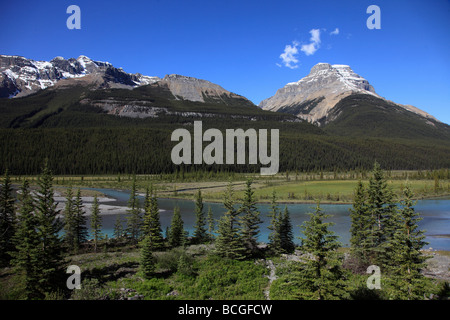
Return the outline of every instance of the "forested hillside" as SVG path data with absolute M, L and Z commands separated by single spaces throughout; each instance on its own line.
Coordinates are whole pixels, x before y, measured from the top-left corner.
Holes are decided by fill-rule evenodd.
M 370 168 L 376 159 L 385 169 L 434 169 L 450 167 L 450 139 L 439 131 L 420 126 L 416 131 L 409 126 L 394 126 L 400 121 L 416 121 L 399 114 L 399 119 L 385 124 L 391 131 L 382 126 L 384 122 L 373 117 L 374 110 L 358 116 L 343 108 L 342 120 L 323 129 L 301 120 L 292 115 L 261 110 L 245 100 L 236 99 L 217 101 L 205 99 L 204 103 L 172 98 L 167 90 L 155 84 L 129 90 L 113 89 L 92 91 L 87 87 L 73 87 L 62 90 L 47 89 L 25 98 L 0 99 L 0 170 L 9 169 L 12 174 L 38 174 L 45 158 L 49 159 L 55 174 L 151 173 L 172 172 L 182 169 L 171 162 L 170 153 L 176 142 L 170 141 L 171 133 L 178 128 L 186 128 L 193 133 L 193 120 L 203 121 L 203 131 L 209 128 L 218 128 L 225 136 L 225 129 L 280 129 L 280 171 L 295 170 L 302 171 Z M 132 117 L 114 115 L 103 107 L 106 100 L 108 105 L 131 105 L 140 110 L 159 110 L 154 116 L 145 116 L 146 111 Z M 182 170 L 228 170 L 242 172 L 259 172 L 260 165 L 192 165 Z M 361 110 L 369 110 L 370 106 L 362 105 Z M 370 122 L 375 127 L 371 131 Z

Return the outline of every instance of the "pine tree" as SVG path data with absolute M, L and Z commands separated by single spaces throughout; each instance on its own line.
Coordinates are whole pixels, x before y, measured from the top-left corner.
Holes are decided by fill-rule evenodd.
M 409 299 L 407 300 L 422 299 L 427 281 L 421 272 L 426 266 L 427 257 L 420 251 L 427 243 L 423 241 L 425 238 L 424 231 L 418 229 L 418 222 L 422 219 L 414 209 L 415 202 L 412 200 L 413 194 L 408 186 L 403 190 L 405 199 L 400 202 L 402 207 L 399 212 L 400 223 L 389 248 L 392 253 L 391 256 L 392 261 L 390 270 L 394 281 L 393 286 L 395 289 L 392 295 L 392 299 Z
M 239 209 L 239 213 L 242 213 L 241 224 L 242 227 L 241 236 L 243 243 L 246 249 L 246 253 L 247 257 L 251 257 L 257 253 L 257 239 L 259 232 L 259 226 L 262 222 L 260 218 L 260 213 L 256 206 L 256 202 L 254 198 L 254 192 L 252 189 L 251 184 L 252 184 L 251 180 L 247 180 L 244 195 L 243 203 Z
M 180 210 L 178 206 L 175 206 L 173 216 L 171 222 L 171 226 L 169 230 L 169 245 L 172 247 L 176 247 L 184 245 L 185 241 L 184 235 L 185 235 L 183 224 L 183 221 L 181 217 Z
M 132 186 L 130 197 L 128 203 L 128 208 L 127 214 L 128 212 L 127 223 L 127 232 L 132 242 L 137 243 L 141 235 L 142 221 L 140 214 L 139 201 L 137 192 L 136 187 L 136 175 L 133 175 Z
M 351 237 L 350 241 L 351 247 L 351 255 L 357 259 L 358 264 L 365 266 L 367 266 L 370 260 L 369 254 L 370 250 L 375 244 L 371 242 L 374 238 L 367 238 L 372 229 L 372 221 L 370 218 L 367 203 L 367 193 L 361 181 L 359 181 L 354 194 L 353 207 L 350 211 L 351 224 L 350 231 Z
M 272 197 L 269 214 L 270 224 L 267 228 L 271 231 L 268 237 L 269 239 L 269 244 L 271 251 L 275 254 L 280 254 L 282 251 L 281 245 L 280 224 L 280 217 L 281 213 L 277 205 L 277 199 L 275 190 L 273 190 Z
M 290 215 L 287 206 L 285 206 L 284 212 L 281 214 L 280 219 L 279 225 L 280 245 L 281 251 L 284 253 L 290 253 L 294 252 L 295 246 L 293 240 L 293 235 L 292 226 L 290 218 Z
M 120 216 L 121 215 L 118 215 L 115 221 L 113 233 L 113 237 L 117 240 L 121 240 L 123 238 L 124 234 L 124 229 L 122 220 Z
M 0 188 L 0 266 L 4 266 L 8 265 L 11 258 L 9 252 L 13 251 L 14 249 L 13 237 L 15 232 L 15 213 L 14 206 L 15 200 L 12 195 L 12 191 L 11 180 L 7 169 L 5 173 L 2 186 Z
M 29 184 L 27 180 L 24 180 L 21 189 L 19 213 L 18 219 L 17 230 L 13 238 L 16 250 L 12 252 L 12 265 L 24 273 L 25 291 L 27 299 L 40 299 L 44 297 L 44 295 L 40 290 L 39 280 L 41 276 L 41 273 L 39 269 L 39 253 L 40 239 L 36 229 L 38 221 L 34 213 L 34 202 L 29 190 Z
M 144 231 L 145 237 L 149 237 L 148 241 L 151 247 L 152 251 L 162 249 L 164 246 L 164 239 L 162 235 L 161 223 L 160 221 L 159 208 L 157 200 L 156 192 L 154 192 L 152 186 L 148 191 L 149 196 L 147 202 L 146 200 L 147 206 L 145 209 L 144 218 Z
M 339 299 L 345 293 L 344 289 L 345 285 L 342 273 L 340 257 L 337 254 L 337 250 L 340 246 L 336 235 L 328 229 L 332 224 L 323 221 L 329 217 L 321 209 L 318 203 L 314 213 L 310 213 L 310 220 L 303 223 L 302 227 L 305 238 L 302 241 L 302 248 L 309 256 L 306 262 L 299 265 L 299 270 L 296 274 L 297 285 L 299 290 L 297 296 L 302 299 L 323 300 Z
M 35 210 L 37 223 L 37 231 L 40 241 L 38 256 L 38 267 L 41 273 L 39 281 L 42 292 L 49 293 L 59 289 L 64 285 L 64 271 L 62 268 L 63 259 L 62 242 L 58 234 L 62 228 L 62 224 L 58 217 L 59 212 L 56 208 L 57 204 L 54 199 L 53 185 L 52 184 L 53 178 L 46 160 L 41 174 L 38 179 L 38 190 Z
M 95 194 L 92 207 L 91 222 L 91 228 L 93 237 L 94 245 L 94 252 L 97 252 L 97 249 L 98 243 L 102 236 L 102 231 L 101 233 L 102 225 L 102 219 L 100 215 L 99 205 L 97 196 Z
M 208 229 L 209 240 L 211 241 L 214 240 L 215 224 L 214 218 L 213 217 L 213 213 L 211 207 L 208 207 L 207 217 Z
M 150 279 L 154 272 L 155 268 L 155 259 L 153 255 L 153 245 L 150 234 L 147 234 L 141 242 L 141 259 L 140 263 L 143 274 L 145 279 Z
M 144 207 L 143 225 L 142 232 L 144 237 L 149 234 L 151 220 L 150 211 L 151 205 L 152 205 L 153 185 L 149 185 L 146 189 L 146 192 L 144 200 Z
M 66 200 L 64 212 L 63 211 L 64 217 L 64 229 L 65 233 L 64 237 L 64 241 L 70 251 L 75 251 L 77 246 L 76 235 L 76 224 L 74 204 L 72 188 L 68 187 L 66 194 Z
M 236 259 L 239 260 L 245 258 L 244 251 L 245 253 L 245 248 L 243 247 L 241 237 L 239 231 L 239 226 L 237 221 L 237 217 L 239 213 L 234 207 L 234 195 L 231 181 L 228 185 L 224 198 L 224 205 L 227 210 L 224 215 L 219 221 L 218 226 L 218 235 L 215 242 L 215 252 L 220 256 L 232 259 Z
M 78 188 L 74 202 L 73 201 L 74 210 L 73 214 L 75 231 L 75 252 L 82 246 L 82 244 L 86 242 L 88 237 L 88 230 L 86 224 L 86 219 L 83 202 L 81 197 L 81 193 L 80 188 Z
M 195 208 L 196 220 L 194 228 L 193 241 L 193 243 L 200 244 L 207 242 L 208 238 L 208 236 L 206 232 L 206 221 L 204 212 L 203 208 L 204 208 L 201 192 L 199 189 L 196 195 L 196 201 Z
M 396 205 L 394 201 L 394 194 L 389 188 L 383 172 L 377 162 L 375 162 L 372 176 L 369 180 L 367 205 L 368 209 L 368 225 L 371 225 L 371 230 L 366 233 L 367 250 L 372 264 L 389 265 L 391 261 L 389 255 L 388 246 L 395 232 L 397 225 L 396 218 L 397 214 Z

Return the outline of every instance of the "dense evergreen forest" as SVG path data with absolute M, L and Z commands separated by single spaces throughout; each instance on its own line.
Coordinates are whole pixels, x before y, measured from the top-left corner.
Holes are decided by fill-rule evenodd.
M 206 103 L 169 99 L 169 93 L 156 86 L 146 86 L 131 90 L 90 90 L 84 87 L 77 87 L 61 90 L 46 89 L 28 97 L 12 99 L 0 99 L 0 170 L 8 169 L 11 174 L 38 174 L 45 157 L 51 163 L 54 174 L 172 173 L 178 170 L 189 171 L 210 171 L 259 172 L 260 165 L 190 165 L 182 169 L 171 162 L 170 153 L 177 142 L 170 141 L 171 133 L 178 128 L 185 128 L 193 132 L 193 122 L 202 120 L 204 132 L 207 128 L 218 128 L 225 137 L 225 129 L 280 129 L 280 171 L 323 171 L 369 169 L 376 159 L 386 170 L 405 169 L 417 169 L 430 170 L 450 167 L 450 154 L 449 127 L 444 124 L 427 125 L 410 114 L 386 115 L 384 109 L 373 107 L 376 102 L 363 100 L 357 114 L 346 109 L 355 100 L 343 101 L 339 107 L 343 112 L 342 119 L 323 128 L 303 121 L 290 114 L 263 111 L 244 99 L 204 102 Z M 168 109 L 170 113 L 161 113 L 155 118 L 133 118 L 108 114 L 95 104 L 106 99 L 124 104 L 149 105 Z
M 170 153 L 176 142 L 170 141 L 172 131 L 180 127 L 193 128 L 185 125 L 199 119 L 174 119 L 165 123 L 162 119 L 118 119 L 110 115 L 99 114 L 100 119 L 125 122 L 116 126 L 80 127 L 29 128 L 7 129 L 0 129 L 0 170 L 10 169 L 11 174 L 37 174 L 44 159 L 48 158 L 54 169 L 54 174 L 95 174 L 134 173 L 170 173 L 181 169 L 172 163 Z M 209 119 L 203 121 L 203 128 L 218 128 L 224 133 L 226 128 L 278 128 L 280 132 L 280 171 L 311 171 L 318 170 L 330 171 L 337 170 L 369 169 L 375 159 L 385 168 L 390 170 L 405 169 L 437 169 L 450 167 L 450 146 L 443 142 L 438 144 L 434 141 L 379 138 L 351 138 L 327 135 L 311 125 L 304 123 L 289 123 L 258 121 L 253 122 L 228 119 L 223 121 Z M 215 171 L 259 172 L 260 165 L 192 165 L 184 167 L 184 171 L 200 170 Z

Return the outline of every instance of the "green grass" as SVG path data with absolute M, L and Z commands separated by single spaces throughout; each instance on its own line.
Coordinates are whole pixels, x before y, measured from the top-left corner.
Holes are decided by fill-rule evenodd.
M 206 246 L 191 246 L 186 249 L 178 248 L 167 251 L 154 253 L 156 260 L 156 269 L 154 275 L 151 279 L 144 279 L 139 267 L 139 250 L 131 247 L 120 252 L 94 253 L 87 253 L 71 256 L 68 263 L 78 265 L 82 271 L 82 289 L 72 293 L 74 299 L 97 299 L 107 296 L 111 298 L 117 298 L 124 295 L 124 289 L 130 293 L 125 293 L 126 296 L 135 295 L 143 295 L 145 299 L 152 300 L 169 299 L 180 299 L 193 300 L 220 299 L 259 300 L 264 299 L 264 289 L 268 286 L 267 271 L 265 265 L 252 260 L 246 261 L 238 261 L 221 258 L 212 254 Z M 177 269 L 180 255 L 187 255 L 190 267 L 190 273 Z
M 138 294 L 143 295 L 145 299 L 171 299 L 194 300 L 204 300 L 208 299 L 219 300 L 235 299 L 242 300 L 257 300 L 264 299 L 263 289 L 267 286 L 268 280 L 263 276 L 267 273 L 267 269 L 263 265 L 259 265 L 252 261 L 236 261 L 209 255 L 205 257 L 197 257 L 194 261 L 192 267 L 194 271 L 192 275 L 186 275 L 176 272 L 167 277 L 163 277 L 157 273 L 155 278 L 144 280 L 138 272 L 134 277 L 123 279 L 116 283 L 111 285 L 116 288 L 121 287 L 130 288 Z M 167 295 L 171 292 L 175 292 L 175 295 Z
M 351 202 L 353 199 L 353 193 L 359 180 L 350 180 L 332 181 L 302 181 L 286 182 L 276 185 L 260 188 L 255 191 L 255 196 L 261 200 L 265 199 L 270 201 L 274 189 L 280 200 L 290 201 L 301 200 L 310 200 L 314 201 L 319 200 L 323 202 Z M 411 180 L 407 181 L 399 180 L 389 180 L 388 184 L 397 195 L 401 198 L 402 191 L 406 185 L 410 186 L 416 198 L 429 197 L 433 196 L 446 195 L 450 194 L 450 181 L 441 181 L 439 190 L 435 190 L 433 181 L 427 180 Z M 361 181 L 367 186 L 368 180 Z
M 353 199 L 353 193 L 359 180 L 354 178 L 355 174 L 345 173 L 337 174 L 335 179 L 332 173 L 324 173 L 321 180 L 320 174 L 301 174 L 297 176 L 291 173 L 288 181 L 282 173 L 272 177 L 264 177 L 253 174 L 236 173 L 232 175 L 221 174 L 213 175 L 206 174 L 199 178 L 192 174 L 186 174 L 185 179 L 177 178 L 174 174 L 162 175 L 137 175 L 137 187 L 139 192 L 144 193 L 148 185 L 152 184 L 157 191 L 159 197 L 166 198 L 192 199 L 197 191 L 201 189 L 205 201 L 221 202 L 227 185 L 231 178 L 237 199 L 242 198 L 246 179 L 252 178 L 257 202 L 269 202 L 275 189 L 279 201 L 297 203 L 308 202 L 312 203 L 319 200 L 323 203 L 351 203 Z M 405 174 L 412 175 L 416 172 L 392 171 L 388 177 L 388 184 L 401 200 L 403 188 L 408 184 L 412 190 L 416 199 L 444 196 L 450 195 L 450 180 L 444 179 L 439 180 L 437 189 L 434 179 L 404 179 Z M 54 176 L 55 189 L 64 196 L 66 186 L 86 188 L 107 188 L 125 190 L 131 189 L 132 175 L 86 175 L 82 176 Z M 13 176 L 12 181 L 19 186 L 24 176 Z M 84 195 L 102 195 L 98 192 L 85 190 Z M 27 176 L 31 184 L 36 184 L 37 176 Z M 367 187 L 369 179 L 366 178 L 361 180 Z

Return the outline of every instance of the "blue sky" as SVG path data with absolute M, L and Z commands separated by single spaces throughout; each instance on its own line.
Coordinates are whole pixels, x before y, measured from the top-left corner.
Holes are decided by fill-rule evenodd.
M 83 54 L 95 60 L 108 61 L 128 72 L 162 77 L 174 73 L 205 79 L 218 84 L 231 91 L 245 96 L 257 104 L 262 100 L 271 96 L 288 82 L 297 81 L 308 74 L 312 66 L 319 62 L 350 65 L 354 71 L 369 80 L 379 95 L 396 102 L 413 105 L 450 124 L 450 0 L 413 1 L 392 0 L 316 1 L 286 1 L 208 0 L 86 1 L 82 0 L 32 1 L 16 0 L 1 4 L 0 19 L 0 54 L 18 55 L 37 60 L 50 60 L 56 56 L 77 57 Z M 81 8 L 81 30 L 70 30 L 66 27 L 67 7 L 74 4 Z M 367 7 L 374 4 L 381 8 L 381 30 L 370 30 L 366 27 Z M 286 45 L 290 49 L 295 62 L 285 63 L 280 56 L 285 52 Z M 314 40 L 310 31 L 317 29 Z M 339 34 L 331 34 L 338 27 Z

